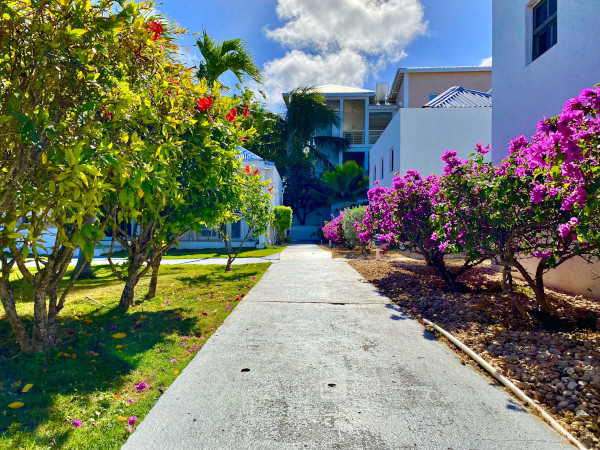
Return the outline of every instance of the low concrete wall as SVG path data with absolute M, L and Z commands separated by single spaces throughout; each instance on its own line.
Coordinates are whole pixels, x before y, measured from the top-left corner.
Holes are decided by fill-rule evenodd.
M 301 240 L 317 240 L 319 239 L 317 235 L 318 229 L 319 231 L 320 226 L 306 225 L 292 225 L 290 236 L 294 241 Z
M 576 257 L 558 266 L 558 268 L 549 270 L 544 276 L 544 282 L 546 287 L 569 294 L 576 295 L 580 295 L 598 300 L 600 300 L 600 261 L 594 260 L 591 264 L 580 257 Z M 537 258 L 531 257 L 521 261 L 530 274 L 534 272 L 537 264 Z M 522 278 L 518 272 L 514 272 L 515 277 Z M 503 270 L 498 266 L 492 266 L 498 270 Z

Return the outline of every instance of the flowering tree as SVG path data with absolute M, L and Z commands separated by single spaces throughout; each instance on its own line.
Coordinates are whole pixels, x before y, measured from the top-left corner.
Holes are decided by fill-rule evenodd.
M 530 143 L 521 135 L 510 143 L 510 155 L 497 167 L 483 162 L 482 156 L 487 150 L 478 145 L 476 155 L 465 161 L 458 160 L 455 153 L 445 153 L 446 165 L 437 206 L 440 219 L 436 221 L 436 232 L 434 236 L 441 246 L 467 253 L 472 258 L 483 256 L 492 258 L 499 264 L 516 269 L 529 284 L 542 311 L 551 312 L 551 307 L 546 300 L 543 276 L 549 270 L 577 256 L 590 257 L 598 254 L 599 240 L 597 191 L 600 185 L 599 172 L 598 138 L 600 129 L 597 112 L 600 104 L 597 89 L 585 89 L 578 97 L 567 101 L 561 115 L 540 122 Z M 524 256 L 536 257 L 534 273 L 529 273 L 522 261 Z M 510 273 L 507 269 L 504 276 L 505 287 L 514 300 L 510 287 Z M 515 303 L 522 315 L 527 316 L 523 308 Z
M 467 258 L 461 267 L 454 269 L 448 268 L 443 258 L 449 250 L 446 245 L 437 245 L 431 220 L 434 215 L 435 198 L 440 188 L 438 176 L 432 175 L 424 178 L 416 171 L 410 170 L 402 177 L 396 177 L 393 181 L 393 188 L 388 188 L 377 186 L 368 192 L 370 203 L 366 211 L 362 225 L 357 226 L 360 231 L 359 238 L 362 242 L 367 242 L 377 237 L 384 246 L 399 244 L 423 256 L 427 264 L 435 269 L 451 289 L 456 290 L 460 287 L 456 281 L 458 277 L 475 265 L 482 262 L 483 258 L 471 260 Z
M 251 237 L 258 237 L 266 233 L 270 224 L 274 218 L 271 208 L 271 196 L 274 195 L 273 190 L 273 186 L 269 187 L 271 180 L 261 181 L 259 170 L 252 167 L 247 164 L 239 180 L 241 193 L 237 200 L 228 204 L 228 212 L 224 214 L 219 222 L 219 231 L 224 242 L 228 256 L 228 260 L 226 266 L 226 271 L 230 271 L 232 263 L 237 257 L 247 239 Z M 232 249 L 232 242 L 230 233 L 227 230 L 227 223 L 241 221 L 245 222 L 247 229 L 245 234 L 234 253 Z
M 106 220 L 92 221 L 87 219 L 96 215 L 114 187 L 107 180 L 107 173 L 118 173 L 126 180 L 130 153 L 111 139 L 111 121 L 120 115 L 127 115 L 136 100 L 136 93 L 129 88 L 155 66 L 156 54 L 160 49 L 153 40 L 157 34 L 147 22 L 151 12 L 149 3 L 78 0 L 74 4 L 64 1 L 37 3 L 18 1 L 1 5 L 3 31 L 0 35 L 0 97 L 0 120 L 2 124 L 0 164 L 3 175 L 0 180 L 1 246 L 10 248 L 12 259 L 1 253 L 2 274 L 0 282 L 0 296 L 9 321 L 21 347 L 24 351 L 41 350 L 53 346 L 56 334 L 56 318 L 75 279 L 60 293 L 59 288 L 77 245 L 89 257 L 99 239 L 103 237 L 101 229 Z M 15 265 L 33 289 L 34 316 L 32 333 L 28 333 L 17 314 L 9 277 Z M 43 239 L 49 228 L 56 229 L 54 244 L 46 245 Z M 30 270 L 25 259 L 33 259 L 35 270 Z
M 109 257 L 114 274 L 126 281 L 119 305 L 124 310 L 133 305 L 135 285 L 152 268 L 152 275 L 148 297 L 155 297 L 158 270 L 163 255 L 187 232 L 218 221 L 227 213 L 229 203 L 235 203 L 241 194 L 238 179 L 239 167 L 236 146 L 247 133 L 238 126 L 246 111 L 239 114 L 234 99 L 221 95 L 217 84 L 213 87 L 212 96 L 208 95 L 206 83 L 195 84 L 191 73 L 173 62 L 165 66 L 165 71 L 160 78 L 155 74 L 147 85 L 145 98 L 151 101 L 139 105 L 139 121 L 128 120 L 117 125 L 123 134 L 122 140 L 136 149 L 132 166 L 133 176 L 121 182 L 112 199 L 113 242 L 117 241 L 126 251 L 129 264 L 118 269 Z M 119 224 L 133 222 L 135 226 L 119 226 Z M 194 104 L 190 99 L 200 99 Z

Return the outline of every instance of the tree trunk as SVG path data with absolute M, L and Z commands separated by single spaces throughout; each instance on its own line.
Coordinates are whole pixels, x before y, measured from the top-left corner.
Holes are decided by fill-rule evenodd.
M 151 299 L 156 297 L 156 290 L 159 270 L 162 258 L 161 256 L 155 258 L 153 262 L 151 267 L 152 273 L 148 292 L 145 299 Z
M 134 306 L 134 302 L 135 286 L 137 285 L 139 278 L 139 273 L 142 266 L 143 261 L 143 257 L 135 253 L 133 259 L 128 269 L 128 276 L 120 299 L 119 306 L 123 310 L 127 311 L 129 307 Z
M 82 250 L 80 249 L 76 266 L 73 272 L 74 275 L 77 271 L 83 264 L 83 268 L 79 274 L 78 279 L 90 279 L 95 278 L 95 274 L 92 268 L 91 262 L 86 261 L 85 257 Z
M 513 306 L 521 315 L 524 319 L 528 321 L 531 319 L 528 313 L 515 296 L 514 293 L 511 270 L 509 266 L 504 266 L 503 272 L 502 285 L 503 290 L 509 297 Z
M 23 352 L 30 352 L 33 350 L 31 340 L 22 322 L 18 316 L 14 299 L 14 294 L 12 288 L 7 280 L 0 280 L 0 298 L 10 325 L 20 347 Z
M 41 278 L 34 286 L 34 313 L 32 339 L 32 348 L 36 351 L 43 351 L 54 346 L 56 335 L 56 311 L 49 315 L 47 310 L 48 288 L 48 281 Z

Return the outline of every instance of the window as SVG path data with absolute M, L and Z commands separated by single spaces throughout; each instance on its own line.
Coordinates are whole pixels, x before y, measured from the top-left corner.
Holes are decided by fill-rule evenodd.
M 382 157 L 380 161 L 380 165 L 381 169 L 380 171 L 382 178 L 384 175 L 383 176 L 384 172 L 384 158 Z
M 373 167 L 373 180 L 377 180 L 377 167 L 375 164 Z
M 533 37 L 532 60 L 536 59 L 557 43 L 557 0 L 541 0 L 533 9 Z
M 390 172 L 393 172 L 394 170 L 394 149 L 393 145 L 390 149 Z
M 438 96 L 440 95 L 436 93 L 432 93 L 434 94 L 429 94 L 429 101 L 430 101 L 434 99 Z

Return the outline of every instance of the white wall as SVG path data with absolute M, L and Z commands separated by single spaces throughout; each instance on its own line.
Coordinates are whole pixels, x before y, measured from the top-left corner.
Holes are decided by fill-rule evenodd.
M 486 145 L 491 144 L 491 108 L 408 108 L 399 110 L 370 152 L 370 186 L 374 186 L 372 177 L 373 165 L 377 163 L 377 177 L 380 185 L 391 187 L 395 171 L 403 174 L 408 170 L 417 170 L 424 176 L 434 173 L 440 174 L 445 164 L 440 159 L 445 150 L 456 150 L 460 157 L 465 158 L 475 151 L 475 144 L 480 142 Z M 389 170 L 390 149 L 393 145 L 395 165 L 393 172 Z M 384 178 L 381 177 L 380 166 L 381 157 L 384 157 Z
M 557 20 L 558 26 L 557 44 L 531 63 L 532 15 L 529 0 L 493 0 L 492 54 L 493 58 L 492 88 L 493 96 L 493 161 L 498 164 L 508 153 L 508 142 L 522 133 L 529 138 L 535 131 L 535 125 L 545 115 L 549 117 L 559 114 L 566 100 L 575 96 L 584 88 L 593 86 L 600 81 L 600 53 L 596 37 L 600 24 L 600 5 L 598 0 L 558 0 Z

